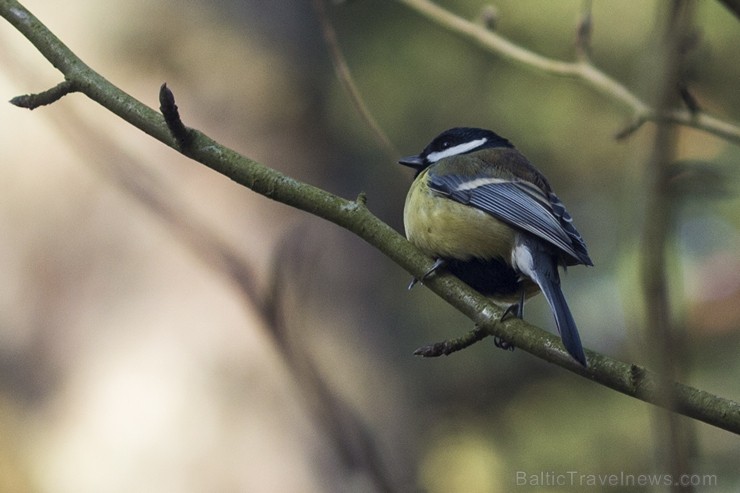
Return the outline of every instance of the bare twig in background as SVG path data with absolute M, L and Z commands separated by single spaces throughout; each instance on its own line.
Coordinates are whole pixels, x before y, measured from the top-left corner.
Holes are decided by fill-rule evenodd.
M 593 27 L 592 10 L 592 0 L 584 0 L 584 3 L 577 27 L 575 48 L 578 59 L 582 61 L 588 61 L 591 55 L 591 40 Z
M 401 155 L 372 115 L 355 83 L 348 65 L 342 53 L 337 40 L 336 33 L 329 19 L 323 0 L 311 0 L 322 29 L 322 35 L 327 46 L 338 78 L 344 87 L 357 111 L 373 133 L 378 144 L 392 162 L 397 160 Z
M 653 141 L 652 153 L 646 167 L 647 200 L 643 235 L 641 265 L 644 297 L 647 307 L 646 317 L 648 358 L 656 369 L 659 378 L 665 383 L 686 377 L 688 360 L 684 340 L 678 330 L 681 325 L 674 322 L 674 314 L 669 301 L 667 263 L 666 257 L 676 205 L 670 189 L 670 180 L 672 176 L 672 162 L 675 158 L 677 137 L 675 125 L 659 121 Z M 679 102 L 685 59 L 684 41 L 693 34 L 693 3 L 689 0 L 674 0 L 658 13 L 659 21 L 663 26 L 652 61 L 655 68 L 650 85 L 655 88 L 654 105 L 657 113 L 664 113 Z M 690 474 L 690 458 L 692 454 L 692 424 L 671 413 L 656 408 L 654 416 L 659 467 L 677 477 L 683 474 Z M 659 397 L 669 408 L 675 400 L 670 385 L 660 385 Z M 674 485 L 673 490 L 690 491 L 688 486 Z
M 323 377 L 305 346 L 294 340 L 283 316 L 282 298 L 290 273 L 284 270 L 295 257 L 288 249 L 295 247 L 298 241 L 293 230 L 275 255 L 272 272 L 272 282 L 266 294 L 262 294 L 254 285 L 255 273 L 250 260 L 239 250 L 226 241 L 205 221 L 187 207 L 162 177 L 154 176 L 150 169 L 140 164 L 114 141 L 76 117 L 71 119 L 68 111 L 60 132 L 68 134 L 77 149 L 86 149 L 89 154 L 105 148 L 105 156 L 96 160 L 104 175 L 156 217 L 211 269 L 227 278 L 236 288 L 241 299 L 251 312 L 260 315 L 263 328 L 273 342 L 294 380 L 309 414 L 315 421 L 340 459 L 348 477 L 362 473 L 382 492 L 398 491 L 383 464 L 381 459 L 384 455 L 363 421 Z M 93 141 L 97 150 L 90 148 Z
M 483 6 L 478 19 L 481 25 L 487 29 L 491 30 L 495 30 L 498 17 L 498 9 L 493 5 L 488 4 Z
M 647 121 L 674 123 L 699 129 L 713 134 L 735 143 L 740 143 L 740 126 L 720 119 L 702 112 L 694 113 L 688 110 L 671 107 L 658 111 L 637 96 L 622 84 L 604 73 L 591 63 L 589 57 L 580 57 L 576 62 L 566 62 L 545 57 L 524 48 L 474 22 L 462 18 L 428 0 L 397 0 L 430 20 L 451 31 L 466 38 L 487 50 L 526 68 L 548 74 L 577 79 L 612 100 L 626 107 L 631 113 L 631 123 L 616 135 L 621 138 L 628 136 Z
M 296 340 L 284 317 L 284 298 L 290 273 L 289 269 L 302 260 L 295 252 L 302 229 L 292 229 L 274 257 L 271 282 L 265 294 L 255 284 L 254 260 L 221 236 L 170 184 L 167 178 L 143 164 L 108 134 L 89 124 L 71 108 L 67 108 L 62 119 L 57 112 L 45 115 L 56 125 L 58 131 L 70 144 L 70 148 L 80 153 L 86 162 L 94 163 L 92 169 L 158 220 L 205 265 L 231 282 L 247 309 L 261 318 L 261 326 L 275 346 L 282 361 L 290 371 L 308 414 L 314 421 L 339 459 L 347 478 L 362 473 L 381 492 L 400 491 L 381 460 L 385 455 L 362 418 L 323 377 L 306 347 Z M 178 116 L 171 115 L 165 120 L 176 125 L 178 134 L 185 137 L 187 130 Z M 29 74 L 26 79 L 35 80 Z
M 290 311 L 288 295 L 299 296 L 292 302 L 302 308 L 292 312 L 303 313 L 311 291 L 308 280 L 302 279 L 299 273 L 301 266 L 312 265 L 316 259 L 305 258 L 313 256 L 305 250 L 306 229 L 299 227 L 289 232 L 273 257 L 272 280 L 262 307 L 262 314 L 271 332 L 272 337 L 286 361 L 323 433 L 339 456 L 346 471 L 353 474 L 363 472 L 375 486 L 378 492 L 402 491 L 390 476 L 382 458 L 387 455 L 382 453 L 372 431 L 329 384 L 307 351 L 305 343 L 296 333 L 305 333 L 306 327 L 292 327 L 284 315 Z

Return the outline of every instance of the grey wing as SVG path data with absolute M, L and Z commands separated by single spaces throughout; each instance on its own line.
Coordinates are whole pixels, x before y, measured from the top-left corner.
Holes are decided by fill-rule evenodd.
M 593 264 L 589 256 L 584 240 L 573 224 L 572 218 L 558 197 L 550 191 L 549 195 L 550 201 L 554 215 L 559 219 L 561 225 L 572 241 L 572 245 L 576 253 L 576 258 L 586 265 L 592 266 Z
M 456 201 L 479 209 L 515 227 L 526 231 L 548 242 L 579 262 L 588 265 L 592 265 L 582 238 L 572 223 L 572 219 L 558 198 L 552 193 L 546 194 L 538 186 L 526 181 L 510 181 L 493 178 L 482 178 L 475 180 L 454 175 L 429 175 L 429 184 L 431 189 Z

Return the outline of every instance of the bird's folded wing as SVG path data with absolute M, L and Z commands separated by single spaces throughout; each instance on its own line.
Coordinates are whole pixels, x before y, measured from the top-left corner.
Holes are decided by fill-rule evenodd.
M 471 179 L 457 175 L 430 175 L 428 184 L 432 190 L 460 203 L 477 208 L 515 227 L 528 232 L 548 242 L 581 263 L 591 265 L 583 240 L 572 224 L 572 219 L 556 196 L 551 193 L 547 195 L 537 186 L 529 182 L 519 180 L 515 181 L 485 177 Z

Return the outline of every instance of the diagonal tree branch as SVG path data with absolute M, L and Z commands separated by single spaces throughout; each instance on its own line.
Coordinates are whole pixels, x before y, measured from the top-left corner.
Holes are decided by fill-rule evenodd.
M 20 32 L 73 84 L 76 89 L 134 126 L 174 149 L 262 195 L 326 219 L 354 233 L 379 250 L 418 279 L 432 267 L 432 260 L 423 255 L 399 234 L 369 211 L 362 195 L 356 200 L 346 200 L 268 168 L 221 145 L 197 130 L 187 129 L 189 143 L 182 148 L 171 133 L 162 115 L 133 98 L 112 84 L 85 64 L 35 17 L 16 0 L 0 0 L 0 16 L 5 18 Z M 493 336 L 499 337 L 527 352 L 622 393 L 658 405 L 665 404 L 658 398 L 660 382 L 654 373 L 642 367 L 618 361 L 588 350 L 590 368 L 584 368 L 569 357 L 556 337 L 519 319 L 510 318 L 502 323 L 503 310 L 451 275 L 438 275 L 425 280 L 426 286 Z M 669 405 L 674 411 L 740 435 L 740 404 L 736 402 L 678 383 L 669 383 L 675 398 Z
M 720 119 L 702 112 L 695 112 L 684 109 L 671 109 L 664 111 L 658 111 L 633 93 L 622 84 L 594 66 L 587 56 L 579 56 L 576 62 L 567 62 L 548 58 L 528 50 L 512 42 L 479 24 L 462 18 L 428 0 L 396 0 L 448 30 L 472 41 L 484 49 L 531 70 L 539 72 L 578 80 L 605 96 L 619 103 L 631 112 L 631 123 L 617 134 L 618 138 L 626 137 L 648 121 L 680 124 L 708 132 L 740 145 L 740 126 Z

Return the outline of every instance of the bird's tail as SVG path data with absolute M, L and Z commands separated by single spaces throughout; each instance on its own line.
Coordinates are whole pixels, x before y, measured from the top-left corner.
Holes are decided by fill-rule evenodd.
M 517 244 L 512 253 L 512 263 L 515 268 L 534 281 L 543 293 L 553 313 L 564 347 L 573 358 L 586 368 L 587 362 L 576 325 L 561 289 L 558 268 L 558 259 L 541 240 L 522 234 L 517 238 Z
M 553 271 L 554 279 L 549 278 L 552 276 L 542 276 L 542 279 L 536 279 L 553 313 L 559 333 L 565 348 L 571 356 L 585 367 L 587 366 L 587 362 L 575 321 L 571 313 L 561 289 L 560 284 L 559 276 L 556 269 Z
M 539 286 L 549 305 L 554 316 L 558 330 L 565 348 L 571 356 L 585 367 L 587 363 L 575 321 L 568 306 L 560 286 L 560 280 L 556 261 L 552 256 L 535 250 L 529 254 L 534 256 L 534 264 L 538 264 L 538 268 L 530 270 L 529 274 Z

